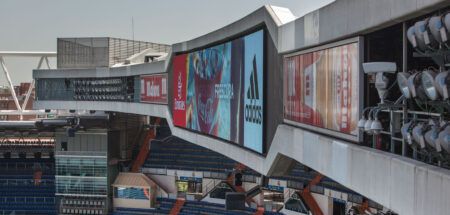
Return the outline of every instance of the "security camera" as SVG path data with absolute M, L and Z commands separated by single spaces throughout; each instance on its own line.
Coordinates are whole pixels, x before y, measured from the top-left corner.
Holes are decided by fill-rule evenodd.
M 396 63 L 390 62 L 371 62 L 367 63 L 363 63 L 363 69 L 366 74 L 376 74 L 376 79 L 375 86 L 377 89 L 381 103 L 383 104 L 387 89 L 388 88 L 389 80 L 385 75 L 384 77 L 384 73 L 394 73 L 398 70 L 397 69 Z

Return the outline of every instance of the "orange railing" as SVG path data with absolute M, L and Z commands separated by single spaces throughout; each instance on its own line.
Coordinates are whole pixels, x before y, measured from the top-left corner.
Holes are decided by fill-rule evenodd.
M 177 199 L 169 214 L 172 215 L 178 215 L 182 208 L 185 202 L 185 199 L 181 198 L 177 198 Z
M 311 194 L 310 190 L 312 186 L 314 186 L 320 182 L 323 177 L 319 172 L 314 178 L 300 194 L 303 199 L 311 211 L 313 215 L 323 215 L 323 213 L 313 196 Z
M 140 169 L 145 162 L 146 159 L 150 150 L 149 147 L 150 141 L 156 137 L 156 128 L 154 129 L 150 129 L 147 134 L 141 147 L 138 155 L 133 163 L 132 167 L 131 172 L 139 172 Z M 160 118 L 157 118 L 155 122 L 155 126 L 159 125 L 160 121 Z

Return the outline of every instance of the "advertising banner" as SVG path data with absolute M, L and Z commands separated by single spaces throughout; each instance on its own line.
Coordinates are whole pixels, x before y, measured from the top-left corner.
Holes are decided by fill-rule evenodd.
M 145 75 L 140 77 L 141 79 L 141 102 L 156 103 L 161 103 L 165 104 L 168 102 L 167 83 L 167 74 L 158 74 L 156 75 Z
M 175 125 L 227 140 L 244 146 L 261 153 L 263 137 L 263 32 L 262 30 L 243 37 L 215 46 L 175 57 L 174 64 L 174 107 L 173 112 Z M 184 106 L 183 113 L 181 106 Z
M 174 99 L 173 106 L 173 122 L 175 126 L 186 127 L 186 96 L 187 90 L 186 92 L 187 87 L 186 80 L 187 76 L 186 69 L 186 60 L 187 54 L 182 54 L 184 55 L 179 55 L 174 57 L 173 64 L 173 101 Z
M 357 125 L 359 110 L 359 51 L 358 43 L 354 42 L 349 44 L 339 46 L 302 54 L 286 57 L 284 61 L 284 119 L 297 123 L 310 125 L 339 132 L 356 136 L 358 134 Z

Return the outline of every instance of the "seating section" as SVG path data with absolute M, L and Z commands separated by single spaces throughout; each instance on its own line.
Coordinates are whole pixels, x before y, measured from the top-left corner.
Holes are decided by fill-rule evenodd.
M 2 170 L 0 173 L 0 214 L 9 214 L 13 213 L 18 214 L 56 214 L 55 201 L 55 187 L 54 164 L 54 160 L 49 158 L 45 159 L 35 159 L 15 158 L 13 159 L 0 159 L 0 169 Z M 39 180 L 34 179 L 34 173 L 35 169 L 41 170 L 43 174 Z
M 157 215 L 165 215 L 169 214 L 176 200 L 174 199 L 162 198 L 158 198 L 157 201 L 159 204 L 158 208 L 152 209 L 146 209 L 126 208 L 114 208 L 114 211 L 110 214 L 115 215 L 138 215 L 142 214 Z
M 180 215 L 202 214 L 215 215 L 244 215 L 248 214 L 250 215 L 255 213 L 256 211 L 255 209 L 247 208 L 246 211 L 228 211 L 225 209 L 225 205 L 221 204 L 205 202 L 197 201 L 186 201 L 185 205 L 184 205 L 179 214 Z
M 170 137 L 162 141 L 156 140 L 151 142 L 150 151 L 149 155 L 143 167 L 144 168 L 158 168 L 177 169 L 199 171 L 222 172 L 227 172 L 232 171 L 235 166 L 236 162 L 220 154 L 205 148 L 196 145 L 175 137 Z
M 244 211 L 227 211 L 224 204 L 211 203 L 207 202 L 199 201 L 186 201 L 179 214 L 180 215 L 251 215 L 256 213 L 256 209 L 248 208 Z M 145 209 L 123 208 L 115 208 L 114 212 L 110 213 L 113 215 L 138 215 L 145 214 L 156 215 L 169 214 L 171 209 L 176 201 L 175 199 L 161 198 L 156 199 L 159 203 L 159 207 L 152 209 Z M 265 215 L 282 215 L 282 213 L 272 212 L 264 212 Z
M 297 163 L 293 168 L 289 174 L 282 177 L 274 177 L 272 178 L 277 179 L 302 183 L 305 186 L 315 177 L 316 173 L 315 171 L 308 171 L 305 166 L 299 163 Z M 329 178 L 325 177 L 324 177 L 318 185 L 318 186 L 322 186 L 322 187 L 334 190 L 347 193 L 356 194 L 351 190 L 343 186 Z

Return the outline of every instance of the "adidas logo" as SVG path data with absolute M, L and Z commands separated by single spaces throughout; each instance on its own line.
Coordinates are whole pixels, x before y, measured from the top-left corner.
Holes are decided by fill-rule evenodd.
M 246 97 L 250 100 L 250 104 L 245 104 L 245 121 L 258 124 L 262 124 L 262 105 L 258 104 L 258 102 L 260 99 L 260 94 L 258 86 L 257 66 L 256 65 L 256 56 L 254 56 L 253 61 L 253 69 L 250 78 L 250 85 L 248 89 L 247 90 Z

